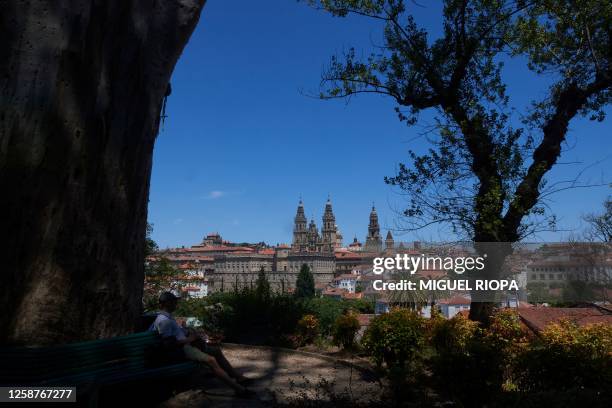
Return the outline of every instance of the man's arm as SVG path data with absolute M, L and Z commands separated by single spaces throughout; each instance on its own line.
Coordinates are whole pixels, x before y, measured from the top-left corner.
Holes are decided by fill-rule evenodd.
M 159 334 L 164 338 L 167 337 L 175 337 L 178 344 L 183 345 L 188 344 L 196 340 L 197 338 L 195 335 L 191 334 L 189 336 L 185 336 L 182 330 L 174 320 L 166 319 L 159 322 L 157 326 Z

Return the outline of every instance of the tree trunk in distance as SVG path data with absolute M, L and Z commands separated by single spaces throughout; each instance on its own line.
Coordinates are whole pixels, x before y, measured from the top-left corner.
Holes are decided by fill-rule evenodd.
M 490 319 L 496 307 L 496 293 L 493 291 L 475 290 L 475 280 L 479 279 L 484 280 L 497 280 L 501 278 L 504 264 L 509 255 L 513 252 L 512 242 L 475 242 L 474 246 L 479 256 L 485 257 L 485 268 L 481 271 L 476 271 L 467 277 L 472 281 L 471 301 L 469 315 L 469 319 L 475 321 L 479 322 L 485 327 L 489 326 Z
M 158 131 L 161 102 L 176 62 L 196 25 L 205 0 L 131 0 L 111 1 L 79 0 L 43 1 L 26 0 L 3 2 L 0 17 L 0 150 L 0 230 L 7 241 L 0 246 L 1 269 L 0 274 L 0 344 L 52 344 L 125 334 L 132 330 L 141 310 L 144 243 L 153 146 Z

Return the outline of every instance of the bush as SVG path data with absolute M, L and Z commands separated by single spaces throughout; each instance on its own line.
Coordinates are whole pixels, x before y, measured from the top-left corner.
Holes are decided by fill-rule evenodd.
M 311 343 L 315 340 L 319 333 L 319 321 L 315 316 L 311 314 L 307 314 L 302 317 L 298 322 L 298 333 L 306 344 Z
M 504 388 L 511 389 L 513 385 L 513 368 L 517 357 L 525 348 L 527 343 L 516 312 L 509 310 L 502 310 L 492 316 L 490 326 L 482 330 L 478 324 L 458 315 L 448 320 L 439 318 L 431 320 L 431 340 L 436 352 L 430 362 L 434 381 L 441 393 L 468 406 L 479 406 L 488 404 L 500 394 Z
M 428 323 L 431 343 L 437 353 L 442 354 L 449 353 L 466 352 L 468 346 L 476 334 L 478 329 L 478 323 L 467 319 L 462 314 L 458 314 L 451 319 L 446 319 L 438 315 L 430 319 Z
M 522 325 L 520 319 L 516 310 L 510 309 L 503 309 L 496 312 L 491 318 L 490 325 L 483 332 L 483 341 L 486 347 L 492 351 L 496 356 L 495 361 L 502 373 L 502 379 L 504 388 L 508 390 L 512 390 L 516 389 L 516 380 L 517 372 L 516 368 L 518 361 L 522 356 L 530 347 L 530 342 Z
M 554 390 L 563 390 L 571 388 L 583 388 L 599 390 L 612 390 L 612 326 L 603 324 L 588 325 L 581 328 L 568 320 L 559 323 L 551 324 L 541 332 L 540 340 L 524 355 L 519 364 L 520 369 L 519 384 L 520 389 L 525 391 Z
M 362 339 L 362 344 L 365 350 L 374 360 L 380 366 L 384 362 L 388 368 L 395 367 L 405 367 L 407 362 L 416 361 L 423 348 L 424 342 L 424 334 L 425 324 L 424 319 L 412 311 L 404 309 L 395 309 L 390 312 L 376 317 L 372 320 Z
M 355 343 L 355 337 L 360 328 L 359 322 L 355 313 L 351 311 L 349 311 L 339 316 L 334 323 L 332 332 L 334 343 L 346 349 L 349 349 L 353 347 Z
M 361 313 L 373 313 L 374 303 L 365 299 L 353 300 L 339 299 L 327 297 L 308 299 L 305 303 L 305 308 L 309 314 L 313 314 L 318 318 L 320 326 L 320 331 L 322 335 L 328 335 L 332 333 L 333 326 L 338 317 L 350 310 L 355 310 Z

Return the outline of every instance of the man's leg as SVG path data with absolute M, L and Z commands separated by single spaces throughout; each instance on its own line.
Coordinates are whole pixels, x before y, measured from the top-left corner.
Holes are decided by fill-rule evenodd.
M 205 348 L 205 353 L 210 355 L 214 357 L 217 362 L 229 376 L 235 379 L 239 379 L 241 380 L 246 378 L 237 372 L 232 366 L 231 364 L 224 355 L 220 347 L 207 345 L 206 350 Z
M 184 353 L 186 358 L 190 360 L 200 362 L 206 364 L 211 367 L 215 375 L 236 391 L 240 393 L 245 392 L 246 388 L 242 386 L 229 376 L 227 372 L 223 370 L 217 362 L 215 358 L 203 352 L 197 348 L 187 344 L 183 347 Z

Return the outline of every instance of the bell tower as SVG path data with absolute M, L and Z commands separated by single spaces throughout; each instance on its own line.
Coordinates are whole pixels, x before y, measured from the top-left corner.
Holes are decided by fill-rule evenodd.
M 378 222 L 378 217 L 375 206 L 373 204 L 369 219 L 368 233 L 366 239 L 365 247 L 365 251 L 370 252 L 382 252 L 382 240 L 380 234 L 380 228 Z
M 308 239 L 307 220 L 305 216 L 303 203 L 301 199 L 300 200 L 298 206 L 296 215 L 294 219 L 294 226 L 293 235 L 292 250 L 296 252 L 303 252 L 307 251 L 308 245 Z
M 331 201 L 329 196 L 325 206 L 324 214 L 322 220 L 323 223 L 322 228 L 322 236 L 323 246 L 322 251 L 326 253 L 334 253 L 334 250 L 337 237 L 336 236 L 336 226 L 335 217 L 333 213 Z

